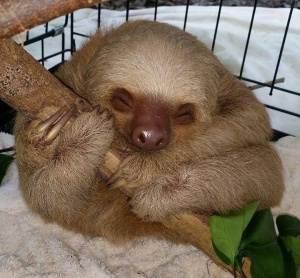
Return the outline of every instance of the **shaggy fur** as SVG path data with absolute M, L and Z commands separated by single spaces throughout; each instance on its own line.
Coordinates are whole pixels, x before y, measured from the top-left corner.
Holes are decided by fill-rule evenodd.
M 59 78 L 92 103 L 107 108 L 113 117 L 109 118 L 107 113 L 85 112 L 66 126 L 52 144 L 41 149 L 38 144 L 36 127 L 43 119 L 44 110 L 32 122 L 19 113 L 15 129 L 18 167 L 20 174 L 20 184 L 24 197 L 32 209 L 51 221 L 56 221 L 64 226 L 89 235 L 101 235 L 116 243 L 122 243 L 140 236 L 164 237 L 176 241 L 181 241 L 180 237 L 160 224 L 160 220 L 176 213 L 194 211 L 201 211 L 207 214 L 224 213 L 237 209 L 254 200 L 261 200 L 261 207 L 270 207 L 279 203 L 284 190 L 281 163 L 277 154 L 268 142 L 272 134 L 267 113 L 248 88 L 230 74 L 204 45 L 191 35 L 167 24 L 144 21 L 127 22 L 118 28 L 103 33 L 96 33 L 58 72 Z M 132 142 L 131 133 L 144 114 L 156 104 L 162 116 L 162 122 L 166 123 L 169 137 L 166 147 L 156 151 L 141 150 Z M 111 148 L 120 156 L 125 158 L 117 175 L 117 182 L 121 180 L 135 189 L 130 200 L 118 190 L 108 189 L 98 171 L 106 152 Z M 123 103 L 115 103 L 113 97 L 116 93 L 128 99 L 130 109 L 122 107 Z M 46 107 L 55 113 L 58 107 Z

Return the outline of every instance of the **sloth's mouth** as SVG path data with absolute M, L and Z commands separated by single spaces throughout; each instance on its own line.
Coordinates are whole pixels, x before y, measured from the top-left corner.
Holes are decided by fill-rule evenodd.
M 149 151 L 143 150 L 139 148 L 134 145 L 129 141 L 124 138 L 120 137 L 122 138 L 115 138 L 111 146 L 112 151 L 117 153 L 121 157 L 125 158 L 130 155 L 136 154 L 140 157 L 144 157 L 144 159 L 149 159 L 157 156 L 156 155 L 156 154 L 160 156 L 165 149 L 166 151 L 166 148 L 159 150 L 153 151 Z
M 118 154 L 125 157 L 129 155 L 137 152 L 137 148 L 128 141 L 125 137 L 121 135 L 117 135 L 114 139 L 111 146 L 112 150 L 116 151 Z

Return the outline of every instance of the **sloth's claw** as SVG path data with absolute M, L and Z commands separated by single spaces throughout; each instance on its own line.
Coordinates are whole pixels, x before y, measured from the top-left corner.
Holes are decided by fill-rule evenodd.
M 106 186 L 110 189 L 114 189 L 128 185 L 126 179 L 122 178 L 121 175 L 122 170 L 120 168 L 119 170 L 109 177 L 109 178 L 106 182 Z
M 121 178 L 119 179 L 108 187 L 111 189 L 114 189 L 124 187 L 127 185 L 127 180 L 123 178 Z
M 101 112 L 100 110 L 100 114 L 104 117 L 108 119 L 112 118 L 110 117 L 112 116 L 107 108 L 103 109 Z
M 101 115 L 103 118 L 110 119 L 112 115 L 111 114 L 107 108 L 101 109 L 100 105 L 96 105 L 93 110 L 93 112 L 94 112 Z
M 37 131 L 41 133 L 42 132 L 43 132 L 56 122 L 63 114 L 65 111 L 65 107 L 62 107 L 55 113 L 43 122 L 37 127 Z
M 100 105 L 96 105 L 93 109 L 93 112 L 98 113 L 100 112 Z
M 67 110 L 65 114 L 57 121 L 54 124 L 45 137 L 45 142 L 52 142 L 58 135 L 62 128 L 63 128 L 73 115 L 75 111 L 75 108 L 70 108 L 72 109 Z
M 75 107 L 68 109 L 65 107 L 60 108 L 60 109 L 47 119 L 38 125 L 36 129 L 38 134 L 44 139 L 40 139 L 47 145 L 51 143 L 59 134 L 62 129 L 67 123 L 74 114 L 76 110 L 76 108 Z M 109 113 L 107 109 L 101 110 L 99 105 L 96 105 L 92 111 L 98 114 L 103 114 L 104 117 L 110 117 Z

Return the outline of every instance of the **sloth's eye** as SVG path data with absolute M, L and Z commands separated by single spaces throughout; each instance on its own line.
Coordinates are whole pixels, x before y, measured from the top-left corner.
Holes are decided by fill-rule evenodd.
M 183 125 L 187 125 L 193 123 L 195 120 L 194 106 L 192 104 L 188 103 L 188 104 L 181 105 L 177 110 L 175 114 L 174 121 L 176 124 Z
M 112 107 L 116 110 L 122 112 L 129 112 L 133 107 L 133 100 L 131 94 L 126 90 L 122 88 L 119 88 L 114 91 L 111 101 Z

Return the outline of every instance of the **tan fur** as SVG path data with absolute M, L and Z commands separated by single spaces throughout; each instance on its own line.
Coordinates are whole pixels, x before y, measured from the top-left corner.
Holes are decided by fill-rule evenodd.
M 113 120 L 95 112 L 84 113 L 66 127 L 51 145 L 41 149 L 37 143 L 35 126 L 43 119 L 43 111 L 32 123 L 22 115 L 18 115 L 15 132 L 16 136 L 17 160 L 20 173 L 20 185 L 25 198 L 31 208 L 51 221 L 56 221 L 64 226 L 86 234 L 104 236 L 116 243 L 125 242 L 140 236 L 151 236 L 181 241 L 179 236 L 157 222 L 171 214 L 189 211 L 203 211 L 209 214 L 216 212 L 225 213 L 243 206 L 249 202 L 259 199 L 263 208 L 279 204 L 284 190 L 281 163 L 277 154 L 268 142 L 272 134 L 267 113 L 251 92 L 225 69 L 207 48 L 193 36 L 167 24 L 136 20 L 104 33 L 96 33 L 59 71 L 58 75 L 64 82 L 93 103 L 107 108 L 113 116 Z M 143 112 L 136 108 L 134 115 L 114 110 L 111 104 L 111 96 L 118 87 L 127 90 L 137 103 L 149 100 L 159 103 L 166 109 L 171 120 L 171 134 L 169 144 L 162 150 L 149 152 L 141 151 L 132 145 L 128 131 L 133 119 Z M 128 200 L 120 191 L 107 189 L 105 183 L 98 170 L 109 147 L 125 158 L 120 170 L 120 177 L 135 189 L 132 199 Z M 178 106 L 190 102 L 195 108 L 195 119 L 191 124 L 177 125 L 173 117 Z

